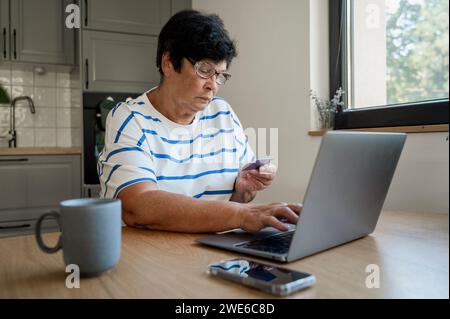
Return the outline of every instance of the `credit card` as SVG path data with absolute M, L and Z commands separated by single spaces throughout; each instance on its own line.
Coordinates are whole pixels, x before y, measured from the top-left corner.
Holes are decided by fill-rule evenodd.
M 271 162 L 271 158 L 267 158 L 263 159 L 260 159 L 255 162 L 252 163 L 247 166 L 249 167 L 245 167 L 242 171 L 253 170 L 258 169 L 262 166 L 269 164 Z

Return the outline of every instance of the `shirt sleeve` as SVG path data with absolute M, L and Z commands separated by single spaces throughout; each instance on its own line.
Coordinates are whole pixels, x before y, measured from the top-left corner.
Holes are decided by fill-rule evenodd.
M 154 161 L 147 143 L 143 143 L 145 136 L 133 112 L 126 105 L 120 108 L 115 109 L 108 114 L 106 124 L 105 145 L 103 150 L 98 159 L 98 171 L 101 187 L 100 196 L 106 198 L 116 198 L 122 190 L 131 185 L 142 182 L 150 182 L 157 183 Z
M 246 135 L 241 123 L 238 118 L 235 112 L 230 108 L 231 116 L 235 132 L 236 145 L 237 149 L 237 153 L 239 157 L 239 165 L 241 169 L 245 164 L 250 163 L 256 161 L 256 157 L 249 142 L 248 136 Z

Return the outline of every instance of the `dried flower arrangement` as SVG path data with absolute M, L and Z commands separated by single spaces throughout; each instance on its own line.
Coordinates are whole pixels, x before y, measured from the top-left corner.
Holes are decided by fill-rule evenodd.
M 335 115 L 344 105 L 342 98 L 345 92 L 341 87 L 336 92 L 332 100 L 330 100 L 319 98 L 316 93 L 312 90 L 310 91 L 310 95 L 313 101 L 318 112 L 319 129 L 334 129 L 334 121 Z

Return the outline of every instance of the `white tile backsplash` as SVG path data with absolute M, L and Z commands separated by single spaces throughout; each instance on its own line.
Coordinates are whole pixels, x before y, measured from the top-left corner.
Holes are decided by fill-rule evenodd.
M 56 84 L 57 87 L 64 88 L 70 88 L 71 86 L 71 78 L 69 73 L 57 73 Z
M 16 128 L 33 128 L 35 125 L 35 115 L 37 114 L 32 114 L 29 107 L 25 107 L 21 106 L 20 107 L 16 107 L 15 114 L 15 120 Z
M 8 139 L 4 137 L 8 134 L 8 128 L 1 128 L 0 126 L 0 147 L 8 147 Z
M 18 69 L 12 68 L 12 84 L 15 85 L 30 86 L 34 86 L 34 71 L 32 66 L 22 66 Z
M 37 107 L 36 110 L 35 127 L 38 128 L 52 128 L 57 126 L 56 117 L 56 108 L 51 108 Z
M 82 104 L 82 93 L 80 89 L 72 89 L 71 92 L 71 107 L 74 108 L 81 108 Z
M 43 67 L 35 68 L 34 73 L 34 84 L 35 86 L 44 87 L 56 87 L 56 74 L 55 69 L 52 65 L 47 67 Z M 39 72 L 42 71 L 43 73 Z
M 56 111 L 57 111 L 57 115 L 56 120 L 58 129 L 59 128 L 70 128 L 71 126 L 71 109 L 69 108 L 57 108 Z
M 71 138 L 72 146 L 75 147 L 81 147 L 82 145 L 82 135 L 81 128 L 72 128 L 71 131 Z
M 34 102 L 35 106 L 40 107 L 56 107 L 56 94 L 57 96 L 56 88 L 39 87 L 35 87 L 34 94 Z
M 0 84 L 9 92 L 11 97 L 30 96 L 35 103 L 36 114 L 31 114 L 27 101 L 20 101 L 16 103 L 16 127 L 19 147 L 49 147 L 58 146 L 62 147 L 81 146 L 81 117 L 82 95 L 79 83 L 80 79 L 79 70 L 70 66 L 23 63 L 2 63 L 0 65 Z M 9 105 L 0 105 L 0 136 L 7 133 L 9 126 Z M 0 147 L 8 147 L 7 140 L 0 139 Z
M 27 96 L 31 97 L 34 102 L 34 87 L 30 86 L 13 86 L 12 88 L 12 92 L 11 97 L 12 99 L 16 98 L 20 96 Z M 22 100 L 18 101 L 17 100 L 16 107 L 29 107 L 29 105 L 28 101 Z
M 67 88 L 59 88 L 57 91 L 57 99 L 56 106 L 61 108 L 68 108 L 72 107 L 72 90 Z
M 34 137 L 34 143 L 36 147 L 56 147 L 57 144 L 56 139 L 56 128 L 35 128 L 34 131 L 35 136 Z
M 10 117 L 10 113 L 9 108 L 4 106 L 0 106 L 0 128 L 9 128 Z
M 81 115 L 82 117 L 81 109 L 71 108 L 71 128 L 77 128 L 81 127 L 81 120 L 82 122 Z
M 17 147 L 33 147 L 34 145 L 34 129 L 32 128 L 18 128 L 16 129 L 17 135 Z
M 10 65 L 0 65 L 0 85 L 6 86 L 10 86 L 11 84 L 11 69 Z
M 19 85 L 15 85 L 13 86 L 12 87 L 12 98 L 13 98 L 21 96 L 27 96 L 34 97 L 34 87 L 32 86 L 25 86 Z
M 57 146 L 60 147 L 68 147 L 72 146 L 72 130 L 69 128 L 57 128 Z

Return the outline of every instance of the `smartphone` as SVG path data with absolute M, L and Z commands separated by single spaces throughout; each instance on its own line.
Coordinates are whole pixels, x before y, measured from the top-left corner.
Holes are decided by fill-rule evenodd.
M 249 163 L 251 164 L 243 169 L 241 170 L 243 171 L 259 169 L 260 167 L 270 163 L 272 159 L 273 158 L 265 158 L 263 159 L 259 159 L 255 161 L 257 162 Z
M 234 259 L 226 260 L 208 265 L 208 274 L 219 277 L 270 293 L 277 296 L 286 296 L 295 292 L 309 287 L 315 284 L 316 280 L 315 276 L 308 273 L 288 269 L 283 267 L 279 267 L 250 260 L 238 258 Z

